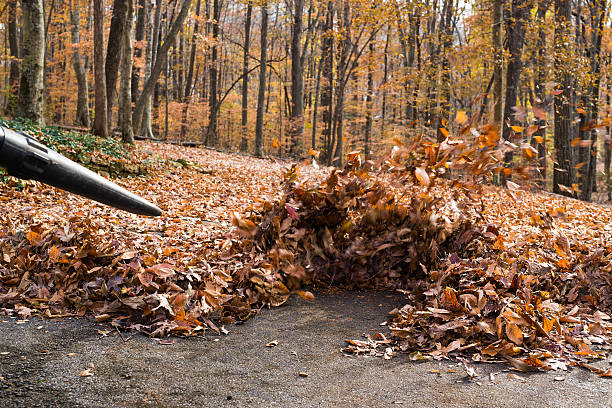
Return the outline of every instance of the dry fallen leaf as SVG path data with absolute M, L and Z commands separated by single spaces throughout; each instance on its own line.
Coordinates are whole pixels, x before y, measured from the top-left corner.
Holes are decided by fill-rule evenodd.
M 79 376 L 82 377 L 90 377 L 94 375 L 92 371 L 93 370 L 89 368 L 84 370 L 83 370 L 79 372 Z

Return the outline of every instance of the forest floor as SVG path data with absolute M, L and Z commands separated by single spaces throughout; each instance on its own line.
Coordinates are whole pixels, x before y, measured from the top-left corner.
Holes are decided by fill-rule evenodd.
M 156 218 L 134 216 L 31 181 L 18 186 L 1 183 L 0 250 L 0 313 L 0 405 L 5 406 L 404 406 L 547 407 L 612 406 L 610 342 L 609 234 L 612 210 L 559 197 L 493 188 L 480 202 L 486 226 L 480 251 L 491 263 L 476 264 L 453 253 L 446 265 L 462 280 L 442 282 L 415 277 L 415 293 L 439 296 L 440 303 L 425 303 L 409 323 L 404 305 L 411 292 L 350 292 L 301 292 L 293 297 L 281 282 L 266 283 L 254 275 L 250 287 L 238 279 L 251 264 L 264 270 L 266 259 L 253 251 L 233 254 L 230 249 L 250 248 L 231 231 L 251 232 L 256 224 L 243 216 L 283 198 L 283 175 L 291 163 L 162 144 L 139 143 L 139 155 L 154 158 L 151 176 L 116 180 L 120 184 L 158 204 L 165 214 Z M 525 253 L 526 265 L 547 266 L 532 271 L 539 286 L 526 284 L 525 297 L 534 303 L 518 305 L 516 269 L 499 265 L 493 247 L 518 259 Z M 305 220 L 319 209 L 309 209 L 299 184 L 288 201 L 281 201 L 282 226 L 298 218 L 292 205 L 300 202 L 299 219 Z M 329 176 L 330 169 L 303 166 L 299 179 L 318 182 Z M 347 197 L 350 180 L 331 186 L 329 177 L 322 197 Z M 247 320 L 263 303 L 286 304 Z M 395 248 L 383 243 L 383 258 L 393 260 Z M 399 340 L 389 347 L 388 330 L 398 334 Z M 488 275 L 472 285 L 474 270 Z M 454 284 L 462 304 L 458 304 L 452 289 L 439 289 Z M 419 248 L 420 243 L 401 242 L 401 248 Z M 376 230 L 363 241 L 373 248 Z M 272 247 L 268 255 L 291 256 Z M 227 314 L 213 316 L 211 305 Z M 581 275 L 580 284 L 576 284 L 571 270 Z M 410 350 L 429 350 L 427 357 Z M 293 237 L 307 237 L 296 228 Z M 601 247 L 594 257 L 589 251 Z M 294 249 L 303 244 L 296 238 Z M 500 229 L 488 227 L 495 221 Z
M 107 326 L 83 319 L 42 320 L 37 318 L 17 324 L 16 319 L 0 318 L 0 399 L 2 407 L 159 407 L 170 406 L 193 407 L 382 407 L 386 406 L 435 407 L 596 407 L 612 406 L 612 383 L 594 376 L 586 370 L 574 369 L 561 373 L 520 373 L 498 364 L 482 364 L 474 366 L 477 376 L 470 377 L 461 363 L 446 361 L 413 362 L 405 355 L 389 360 L 373 357 L 351 357 L 339 352 L 345 340 L 380 330 L 378 324 L 386 319 L 388 310 L 401 305 L 402 297 L 392 293 L 343 292 L 317 295 L 312 302 L 293 297 L 286 306 L 267 311 L 241 325 L 231 326 L 229 335 L 161 340 L 138 334 L 132 335 L 109 332 Z M 278 343 L 275 347 L 265 347 L 272 342 Z M 86 369 L 91 376 L 80 376 Z

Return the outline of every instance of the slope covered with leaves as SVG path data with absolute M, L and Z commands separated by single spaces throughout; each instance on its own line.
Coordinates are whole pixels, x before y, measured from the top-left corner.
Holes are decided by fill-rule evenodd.
M 445 142 L 438 144 L 415 141 L 410 147 L 399 144 L 392 154 L 378 163 L 361 163 L 358 154 L 351 154 L 344 170 L 332 171 L 311 166 L 291 167 L 265 160 L 157 144 L 138 145 L 144 154 L 156 156 L 158 165 L 149 177 L 118 180 L 124 186 L 139 193 L 161 206 L 165 214 L 158 218 L 135 217 L 29 181 L 22 191 L 0 184 L 0 305 L 3 311 L 26 317 L 35 312 L 48 316 L 92 314 L 98 320 L 160 336 L 171 333 L 192 334 L 210 329 L 222 332 L 224 324 L 247 318 L 264 305 L 281 305 L 294 293 L 310 299 L 309 285 L 397 289 L 406 294 L 406 305 L 392 312 L 387 333 L 349 342 L 346 352 L 379 354 L 389 358 L 397 352 L 411 352 L 413 358 L 441 357 L 461 353 L 480 361 L 504 359 L 522 370 L 560 368 L 577 363 L 593 369 L 589 360 L 607 357 L 610 345 L 611 210 L 564 198 L 531 193 L 510 182 L 509 189 L 482 186 L 480 181 L 487 173 L 505 171 L 498 167 L 497 143 L 484 132 L 471 143 Z

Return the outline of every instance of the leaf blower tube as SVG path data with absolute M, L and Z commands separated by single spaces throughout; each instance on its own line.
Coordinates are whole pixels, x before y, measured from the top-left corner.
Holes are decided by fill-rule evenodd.
M 33 138 L 0 126 L 0 167 L 5 167 L 10 175 L 23 179 L 32 179 L 80 195 L 116 208 L 137 214 L 153 216 L 161 215 L 161 210 L 155 205 L 61 155 L 41 144 Z

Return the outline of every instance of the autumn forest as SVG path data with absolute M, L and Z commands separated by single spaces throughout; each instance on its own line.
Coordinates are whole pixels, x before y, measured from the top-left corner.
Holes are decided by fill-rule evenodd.
M 329 324 L 328 343 L 311 355 L 305 340 L 295 347 L 272 337 L 261 342 L 266 375 L 279 365 L 297 369 L 297 359 L 311 370 L 293 374 L 301 381 L 329 381 L 311 362 L 317 353 L 334 372 L 358 377 L 349 354 L 441 362 L 450 358 L 468 375 L 461 382 L 495 381 L 496 371 L 478 379 L 473 364 L 509 365 L 518 372 L 556 372 L 555 382 L 577 369 L 612 378 L 612 79 L 612 25 L 606 0 L 116 0 L 0 0 L 0 243 L 0 317 L 0 328 L 23 324 L 19 337 L 39 338 L 26 324 L 32 318 L 87 317 L 99 333 L 88 350 L 116 341 L 124 345 L 137 332 L 156 338 L 194 337 L 192 345 L 209 336 L 220 339 L 265 308 L 310 303 L 293 323 L 312 338 L 326 334 L 317 330 Z M 346 315 L 364 313 L 362 291 L 399 303 L 381 321 L 368 319 L 363 330 L 339 335 L 338 324 Z M 1 366 L 0 400 L 9 399 L 23 377 L 34 376 L 13 363 Z M 110 381 L 88 359 L 71 380 L 121 384 L 130 377 Z M 11 330 L 0 330 L 0 357 L 27 364 L 2 343 Z M 176 361 L 191 360 L 204 370 L 211 367 L 192 352 Z M 592 391 L 593 383 L 577 376 L 567 383 Z M 324 299 L 339 301 L 341 311 L 331 318 Z M 437 365 L 428 372 L 447 376 L 456 370 Z M 499 393 L 511 398 L 525 393 L 473 387 Z M 248 347 L 238 341 L 240 350 L 225 354 L 241 357 Z M 138 349 L 174 344 L 170 338 Z M 95 364 L 129 364 L 124 358 Z M 67 351 L 45 346 L 45 355 Z M 32 378 L 33 388 L 48 384 Z M 69 320 L 81 330 L 84 320 Z M 47 319 L 51 335 L 59 330 Z M 182 371 L 173 378 L 194 377 Z M 336 296 L 353 289 L 358 295 Z
M 460 138 L 473 137 L 466 124 L 472 129 L 484 126 L 511 147 L 500 166 L 498 183 L 510 178 L 511 168 L 529 163 L 542 188 L 591 201 L 593 194 L 608 199 L 610 164 L 609 134 L 610 84 L 608 77 L 611 49 L 607 2 L 603 0 L 523 0 L 343 1 L 293 0 L 289 1 L 165 0 L 68 0 L 8 1 L 0 8 L 0 104 L 6 117 L 24 117 L 40 123 L 92 129 L 94 134 L 104 137 L 120 136 L 127 144 L 141 138 L 198 144 L 259 155 L 304 158 L 314 155 L 324 164 L 341 164 L 345 154 L 359 150 L 367 158 L 378 157 L 399 141 L 405 141 L 420 135 L 439 142 L 451 135 Z

